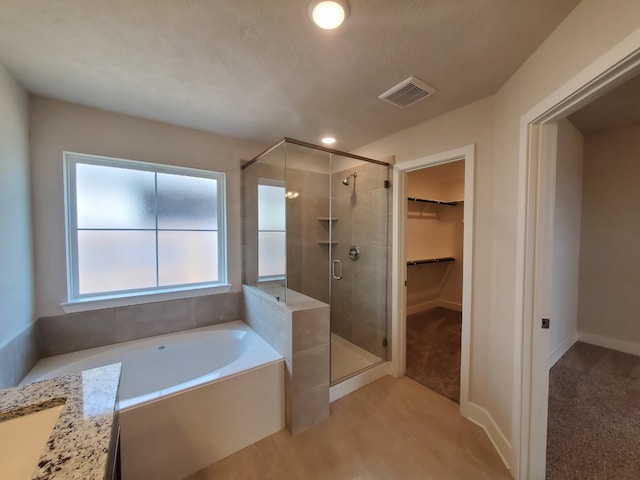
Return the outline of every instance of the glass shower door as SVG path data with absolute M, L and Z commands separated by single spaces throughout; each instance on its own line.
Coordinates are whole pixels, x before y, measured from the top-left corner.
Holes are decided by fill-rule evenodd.
M 288 294 L 287 303 L 292 304 L 309 297 L 330 304 L 329 284 L 330 224 L 329 218 L 330 162 L 328 153 L 303 146 L 292 144 L 286 144 L 286 207 L 287 229 L 286 237 L 287 251 L 287 280 Z M 303 294 L 296 297 L 295 293 Z
M 282 301 L 286 301 L 286 232 L 287 228 L 285 187 L 286 145 L 280 145 L 263 156 L 260 160 L 243 170 L 242 182 L 243 274 L 244 283 L 254 286 Z
M 335 383 L 360 371 L 387 359 L 388 277 L 389 238 L 389 211 L 388 166 L 332 155 L 331 160 L 330 213 L 330 255 L 331 335 L 332 363 L 331 382 Z

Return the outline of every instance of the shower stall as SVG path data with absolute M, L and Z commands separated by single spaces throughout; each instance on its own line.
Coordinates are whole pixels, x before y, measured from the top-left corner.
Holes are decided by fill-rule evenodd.
M 285 138 L 242 166 L 243 204 L 243 281 L 290 305 L 310 297 L 330 305 L 331 355 L 331 385 L 335 384 L 377 364 L 387 360 L 387 333 L 390 308 L 389 295 L 390 221 L 389 164 L 288 138 Z

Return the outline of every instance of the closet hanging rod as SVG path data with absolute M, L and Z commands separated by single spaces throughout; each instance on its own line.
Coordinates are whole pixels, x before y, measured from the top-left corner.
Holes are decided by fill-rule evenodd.
M 456 261 L 454 257 L 439 257 L 441 258 L 425 259 L 419 260 L 407 261 L 407 266 L 410 266 L 424 264 L 437 263 L 452 262 Z
M 413 197 L 408 197 L 408 200 L 411 201 L 424 203 L 428 203 L 440 205 L 457 206 L 459 202 L 449 202 L 434 200 L 417 198 Z

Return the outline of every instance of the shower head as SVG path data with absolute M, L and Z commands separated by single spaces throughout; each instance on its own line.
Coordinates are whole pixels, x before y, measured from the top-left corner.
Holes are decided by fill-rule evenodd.
M 345 178 L 342 182 L 344 185 L 348 186 L 349 184 L 349 180 L 352 176 L 354 179 L 355 180 L 357 176 L 357 172 L 353 172 L 352 174 Z

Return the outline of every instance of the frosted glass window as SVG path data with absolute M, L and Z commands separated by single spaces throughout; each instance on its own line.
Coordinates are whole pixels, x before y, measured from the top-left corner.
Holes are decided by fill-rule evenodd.
M 156 266 L 155 233 L 151 231 L 100 231 L 88 230 L 78 232 L 78 264 L 79 290 L 80 294 L 91 294 L 124 290 L 133 290 L 156 287 Z
M 284 186 L 258 184 L 258 278 L 273 277 L 284 277 L 286 273 L 286 199 Z M 274 182 L 268 180 L 264 182 Z
M 217 230 L 217 181 L 213 179 L 181 175 L 158 173 L 158 228 L 165 229 L 188 229 L 197 230 L 204 229 Z
M 151 172 L 79 163 L 76 168 L 76 188 L 77 222 L 78 228 L 99 228 L 132 229 L 155 228 L 155 173 Z
M 285 231 L 285 214 L 286 200 L 284 187 L 265 185 L 258 185 L 258 228 L 260 231 L 269 230 Z
M 66 159 L 68 266 L 69 302 L 89 297 L 128 295 L 179 288 L 209 286 L 226 283 L 226 251 L 224 225 L 224 173 L 213 172 L 87 155 L 66 153 Z
M 258 270 L 259 277 L 278 276 L 282 276 L 285 274 L 286 258 L 286 232 L 258 232 L 258 249 L 259 253 Z
M 217 232 L 187 231 L 160 231 L 158 235 L 159 283 L 162 286 L 212 282 L 217 282 L 218 278 L 217 251 L 218 247 Z

